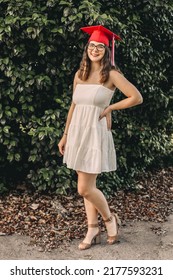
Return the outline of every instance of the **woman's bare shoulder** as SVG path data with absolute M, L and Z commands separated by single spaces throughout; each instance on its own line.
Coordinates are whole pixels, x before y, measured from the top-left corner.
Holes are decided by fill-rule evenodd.
M 74 80 L 76 83 L 80 80 L 79 77 L 79 70 L 77 70 L 74 76 Z
M 116 77 L 123 76 L 123 75 L 119 69 L 111 69 L 109 73 L 110 77 Z
M 80 84 L 79 71 L 79 70 L 77 70 L 74 76 L 73 88 L 74 90 L 76 86 L 79 82 Z

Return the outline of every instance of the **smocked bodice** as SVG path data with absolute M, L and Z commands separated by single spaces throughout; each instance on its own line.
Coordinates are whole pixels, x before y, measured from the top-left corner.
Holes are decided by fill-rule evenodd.
M 109 105 L 113 95 L 114 91 L 111 90 L 100 84 L 77 84 L 73 95 L 73 102 L 77 105 L 83 105 L 81 104 L 97 106 L 103 108 L 107 107 Z

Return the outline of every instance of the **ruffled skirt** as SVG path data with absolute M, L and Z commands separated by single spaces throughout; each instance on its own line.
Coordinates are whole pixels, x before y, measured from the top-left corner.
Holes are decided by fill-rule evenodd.
M 99 116 L 103 110 L 103 108 L 91 105 L 76 105 L 69 128 L 67 138 L 67 142 L 65 147 L 65 151 L 63 159 L 63 163 L 66 163 L 68 168 L 73 169 L 77 171 L 82 171 L 88 173 L 98 174 L 104 172 L 108 172 L 116 170 L 117 167 L 116 162 L 116 154 L 112 134 L 107 128 L 106 117 L 99 121 Z

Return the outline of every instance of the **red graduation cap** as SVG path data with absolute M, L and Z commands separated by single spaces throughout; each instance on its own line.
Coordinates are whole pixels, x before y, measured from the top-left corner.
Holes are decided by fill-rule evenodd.
M 113 66 L 114 64 L 114 40 L 121 40 L 121 38 L 116 34 L 101 25 L 96 25 L 98 26 L 91 26 L 79 28 L 83 31 L 90 35 L 89 42 L 92 41 L 100 42 L 108 46 L 109 46 L 109 41 L 112 40 L 112 56 L 111 61 Z

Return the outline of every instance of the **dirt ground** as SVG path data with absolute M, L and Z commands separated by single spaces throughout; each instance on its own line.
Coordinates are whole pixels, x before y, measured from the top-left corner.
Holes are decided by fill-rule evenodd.
M 15 234 L 7 236 L 0 236 L 0 259 L 3 260 L 65 260 L 149 260 L 173 260 L 173 215 L 170 215 L 165 223 L 143 222 L 130 222 L 120 229 L 120 242 L 111 246 L 106 244 L 106 235 L 103 233 L 101 245 L 93 245 L 90 249 L 83 251 L 78 250 L 77 245 L 78 247 L 79 240 L 72 241 L 69 247 L 61 247 L 50 252 L 41 252 L 39 248 L 29 245 L 30 241 L 29 237 Z

